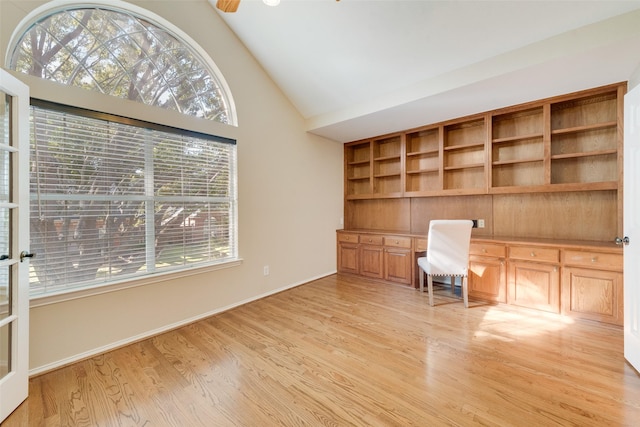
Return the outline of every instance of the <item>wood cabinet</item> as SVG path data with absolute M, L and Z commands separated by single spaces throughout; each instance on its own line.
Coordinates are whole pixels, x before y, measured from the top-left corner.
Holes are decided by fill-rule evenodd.
M 559 248 L 532 246 L 510 246 L 508 257 L 508 279 L 507 302 L 511 304 L 560 314 L 560 252 Z
M 383 268 L 384 264 L 383 258 L 384 252 L 382 244 L 384 239 L 380 236 L 372 235 L 360 235 L 360 257 L 361 261 L 360 270 L 361 275 L 373 278 L 383 278 L 384 276 Z
M 388 236 L 384 236 L 384 279 L 388 281 L 410 285 L 412 284 L 413 253 L 412 248 L 412 238 L 408 237 Z
M 430 219 L 483 219 L 488 227 L 473 231 L 470 259 L 469 294 L 473 298 L 516 305 L 616 324 L 622 323 L 622 280 L 621 251 L 607 242 L 622 233 L 622 201 L 623 105 L 626 83 L 622 82 L 436 123 L 399 132 L 346 143 L 344 147 L 344 235 L 353 234 L 338 240 L 338 271 L 363 275 L 374 279 L 417 286 L 419 277 L 416 260 L 426 248 L 426 236 Z M 407 243 L 391 244 L 393 237 L 415 239 Z M 491 236 L 511 236 L 504 239 Z
M 470 248 L 469 281 L 469 295 L 471 299 L 508 304 L 617 325 L 623 325 L 623 250 L 611 243 L 560 241 L 550 239 L 472 238 Z M 381 281 L 410 285 L 416 289 L 419 285 L 419 269 L 417 265 L 417 258 L 425 255 L 428 241 L 423 235 L 408 235 L 342 230 L 337 231 L 338 254 L 338 271 L 342 273 L 357 274 Z
M 622 254 L 590 250 L 564 250 L 563 255 L 562 300 L 562 313 L 574 317 L 599 321 L 619 325 L 623 325 L 623 258 Z
M 338 231 L 337 235 L 338 245 L 338 260 L 337 271 L 343 273 L 356 274 L 371 278 L 409 285 L 413 283 L 412 279 L 413 269 L 413 252 L 412 238 L 407 236 L 385 235 L 370 233 L 357 233 Z
M 341 273 L 347 273 L 360 274 L 360 262 L 358 241 L 359 237 L 357 233 L 346 233 L 342 232 L 337 234 L 337 239 L 338 243 L 337 250 L 337 270 Z
M 469 287 L 469 297 L 494 302 L 506 303 L 506 245 L 497 243 L 475 242 L 470 244 Z

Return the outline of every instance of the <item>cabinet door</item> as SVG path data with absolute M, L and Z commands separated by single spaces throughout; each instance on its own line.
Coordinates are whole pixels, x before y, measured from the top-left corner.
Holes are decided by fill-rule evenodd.
M 385 280 L 405 284 L 411 284 L 412 264 L 413 258 L 412 253 L 409 249 L 391 248 L 387 248 L 384 252 Z
M 360 250 L 361 263 L 360 274 L 364 276 L 375 278 L 383 278 L 383 250 L 382 246 L 377 246 L 361 245 Z
M 508 302 L 512 304 L 556 313 L 560 313 L 560 304 L 559 269 L 558 265 L 550 264 L 535 263 L 523 261 L 509 261 L 508 286 Z
M 340 242 L 338 245 L 338 272 L 344 273 L 348 273 L 359 274 L 359 265 L 358 246 L 357 244 Z
M 562 314 L 619 325 L 623 325 L 623 276 L 620 272 L 568 267 L 563 270 L 562 293 Z
M 486 257 L 470 256 L 469 283 L 469 296 L 483 300 L 504 303 L 506 303 L 506 267 L 504 259 L 492 258 Z

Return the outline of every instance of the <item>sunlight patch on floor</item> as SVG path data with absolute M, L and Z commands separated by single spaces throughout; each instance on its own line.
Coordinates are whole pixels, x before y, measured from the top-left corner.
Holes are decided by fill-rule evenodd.
M 515 308 L 505 310 L 505 306 L 498 307 L 487 307 L 485 315 L 476 332 L 476 337 L 485 337 L 498 338 L 502 340 L 508 340 L 508 336 L 518 337 L 531 336 L 535 336 L 551 332 L 555 332 L 561 330 L 574 323 L 574 320 L 566 316 L 551 313 L 539 312 L 534 310 L 530 310 Z

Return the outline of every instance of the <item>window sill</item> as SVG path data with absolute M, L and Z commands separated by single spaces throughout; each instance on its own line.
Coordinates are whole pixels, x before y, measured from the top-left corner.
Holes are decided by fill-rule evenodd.
M 30 308 L 38 307 L 103 294 L 141 286 L 151 285 L 160 282 L 182 278 L 228 268 L 239 266 L 243 260 L 239 258 L 234 260 L 212 265 L 195 267 L 178 271 L 171 271 L 156 273 L 102 285 L 93 286 L 89 288 L 70 289 L 54 293 L 32 296 L 30 299 Z

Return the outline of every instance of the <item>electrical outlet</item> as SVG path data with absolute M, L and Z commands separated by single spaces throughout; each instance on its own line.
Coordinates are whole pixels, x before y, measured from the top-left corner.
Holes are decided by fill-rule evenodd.
M 264 276 L 268 276 L 270 274 L 270 270 L 268 265 L 265 265 L 263 268 L 263 272 Z
M 478 222 L 478 228 L 485 228 L 485 221 L 484 219 L 480 219 L 476 221 Z

